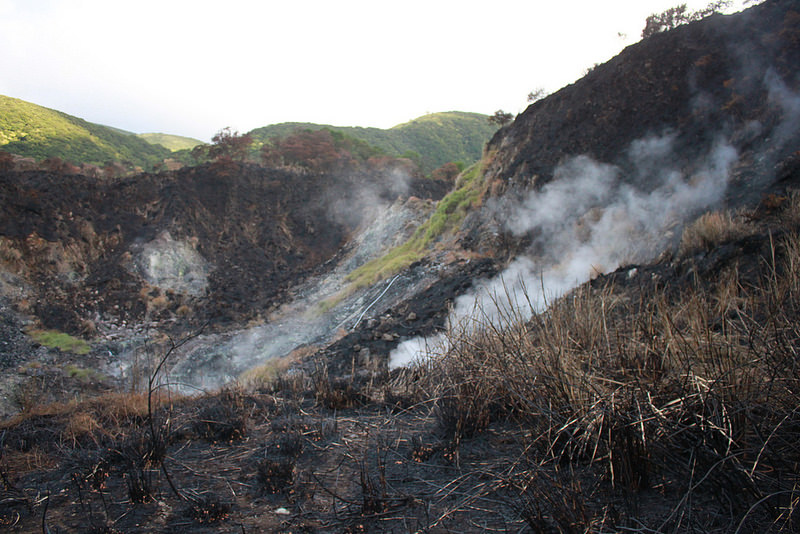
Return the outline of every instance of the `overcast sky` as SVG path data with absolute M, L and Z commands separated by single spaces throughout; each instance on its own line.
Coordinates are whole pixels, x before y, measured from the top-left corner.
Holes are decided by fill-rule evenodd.
M 527 93 L 540 86 L 551 92 L 578 79 L 588 67 L 611 58 L 623 48 L 638 41 L 646 16 L 686 0 L 522 0 L 400 0 L 261 0 L 0 0 L 0 94 L 25 100 L 96 122 L 136 132 L 165 132 L 207 140 L 225 125 L 244 132 L 260 126 L 287 121 L 304 121 L 347 126 L 391 127 L 430 112 L 457 110 L 490 114 L 499 108 L 515 113 L 525 108 Z M 690 7 L 700 8 L 709 1 L 688 2 Z

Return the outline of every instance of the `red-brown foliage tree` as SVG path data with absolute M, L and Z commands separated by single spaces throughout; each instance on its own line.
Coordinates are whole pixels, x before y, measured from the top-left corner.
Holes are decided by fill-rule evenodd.
M 119 162 L 115 161 L 111 161 L 106 163 L 102 170 L 104 177 L 109 178 L 113 178 L 117 177 L 122 176 L 126 173 L 126 168 Z
M 78 174 L 81 170 L 76 166 L 55 156 L 51 156 L 43 160 L 40 164 L 41 168 L 53 173 L 64 174 Z
M 297 166 L 316 171 L 327 171 L 351 159 L 350 155 L 337 149 L 331 134 L 328 130 L 300 130 L 283 139 L 274 139 L 271 145 L 266 145 L 262 152 L 262 161 L 273 164 L 278 163 Z
M 460 169 L 458 165 L 454 162 L 448 162 L 431 172 L 431 178 L 450 181 L 454 180 L 456 176 L 460 173 Z
M 14 156 L 10 153 L 0 150 L 0 172 L 10 171 L 14 169 Z
M 253 140 L 250 134 L 241 134 L 237 131 L 231 131 L 230 127 L 226 127 L 216 133 L 212 139 L 212 145 L 208 147 L 208 157 L 215 161 L 244 161 L 247 156 L 249 148 Z

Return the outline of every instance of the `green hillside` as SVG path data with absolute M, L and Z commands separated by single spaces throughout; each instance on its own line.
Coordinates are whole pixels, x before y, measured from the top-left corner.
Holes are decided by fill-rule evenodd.
M 171 151 L 175 151 L 187 149 L 190 150 L 196 146 L 204 143 L 202 141 L 192 138 L 175 135 L 160 133 L 141 133 L 136 136 L 143 139 L 149 143 L 163 146 Z
M 189 151 L 203 142 L 191 138 L 159 133 L 134 134 L 115 128 L 92 123 L 76 117 L 14 98 L 0 95 L 0 150 L 40 160 L 50 157 L 57 157 L 76 164 L 85 163 L 102 165 L 115 160 L 129 167 L 139 166 L 149 170 L 168 157 L 191 163 Z M 258 128 L 250 132 L 255 141 L 254 151 L 274 137 L 284 138 L 298 130 L 318 130 L 326 128 L 364 142 L 390 155 L 412 157 L 419 162 L 423 172 L 427 173 L 449 161 L 460 161 L 468 165 L 480 159 L 485 144 L 498 128 L 487 121 L 487 115 L 462 112 L 444 112 L 429 114 L 389 129 L 334 126 L 310 123 L 285 123 Z
M 171 155 L 170 151 L 162 146 L 151 144 L 135 135 L 116 129 L 88 122 L 79 118 L 14 98 L 0 95 L 0 150 L 40 160 L 50 157 L 58 157 L 70 162 L 103 165 L 110 161 L 117 161 L 129 166 L 140 166 L 148 170 Z
M 341 132 L 364 141 L 392 155 L 402 155 L 409 152 L 415 152 L 420 155 L 422 169 L 426 173 L 450 161 L 461 161 L 468 165 L 480 159 L 484 145 L 498 128 L 489 122 L 486 115 L 463 112 L 443 112 L 429 114 L 389 129 L 354 127 L 342 127 L 309 123 L 284 123 L 258 128 L 250 132 L 258 144 L 263 144 L 273 137 L 285 137 L 299 129 L 307 129 L 316 130 L 325 128 Z

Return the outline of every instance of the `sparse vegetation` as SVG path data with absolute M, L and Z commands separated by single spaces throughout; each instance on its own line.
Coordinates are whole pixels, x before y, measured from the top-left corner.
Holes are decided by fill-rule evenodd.
M 673 29 L 681 25 L 700 20 L 713 14 L 719 13 L 731 4 L 731 0 L 715 0 L 702 9 L 697 11 L 690 11 L 685 3 L 670 8 L 660 13 L 652 14 L 647 17 L 645 26 L 642 32 L 642 39 L 652 36 L 657 33 Z
M 36 342 L 44 346 L 51 348 L 56 348 L 65 352 L 71 352 L 80 355 L 85 355 L 92 349 L 86 341 L 76 338 L 65 333 L 52 330 L 31 329 L 26 333 Z
M 688 255 L 699 252 L 708 251 L 724 242 L 740 238 L 753 229 L 744 222 L 741 217 L 732 215 L 728 212 L 715 211 L 703 214 L 695 221 L 684 229 L 680 243 L 679 252 L 684 255 Z
M 457 228 L 469 211 L 479 205 L 485 191 L 486 185 L 483 180 L 483 164 L 479 162 L 466 170 L 456 182 L 455 189 L 441 200 L 430 219 L 418 227 L 410 239 L 381 257 L 365 264 L 348 275 L 347 280 L 352 284 L 348 291 L 365 286 L 392 275 L 422 258 L 428 251 L 432 243 L 446 232 Z
M 528 94 L 527 99 L 528 103 L 534 103 L 545 98 L 548 94 L 546 90 L 542 87 L 538 87 L 532 91 Z
M 497 110 L 494 114 L 488 117 L 488 121 L 493 124 L 500 126 L 504 126 L 512 121 L 514 117 L 512 113 L 505 112 L 501 109 L 502 110 Z

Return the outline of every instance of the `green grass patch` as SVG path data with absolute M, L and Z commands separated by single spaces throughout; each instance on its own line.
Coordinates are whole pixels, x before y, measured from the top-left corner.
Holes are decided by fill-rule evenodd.
M 69 377 L 82 382 L 89 382 L 95 380 L 100 380 L 104 378 L 102 374 L 92 369 L 82 368 L 72 364 L 65 366 L 64 371 Z
M 344 297 L 338 295 L 327 300 L 338 298 L 337 302 L 357 289 L 367 286 L 393 275 L 424 257 L 434 242 L 446 232 L 457 229 L 470 210 L 479 205 L 485 192 L 484 176 L 482 163 L 478 162 L 465 171 L 458 179 L 456 189 L 440 200 L 435 211 L 430 218 L 417 229 L 408 241 L 392 249 L 383 256 L 366 263 L 348 275 L 346 279 L 351 285 L 344 289 Z
M 352 290 L 348 291 L 342 290 L 334 295 L 323 300 L 316 304 L 315 308 L 312 311 L 312 316 L 317 316 L 326 313 L 341 302 L 345 298 L 351 294 Z
M 64 352 L 71 352 L 75 354 L 82 355 L 89 353 L 91 349 L 89 344 L 85 341 L 65 333 L 53 330 L 44 330 L 34 329 L 27 332 L 32 339 L 39 344 L 49 348 L 56 348 Z

